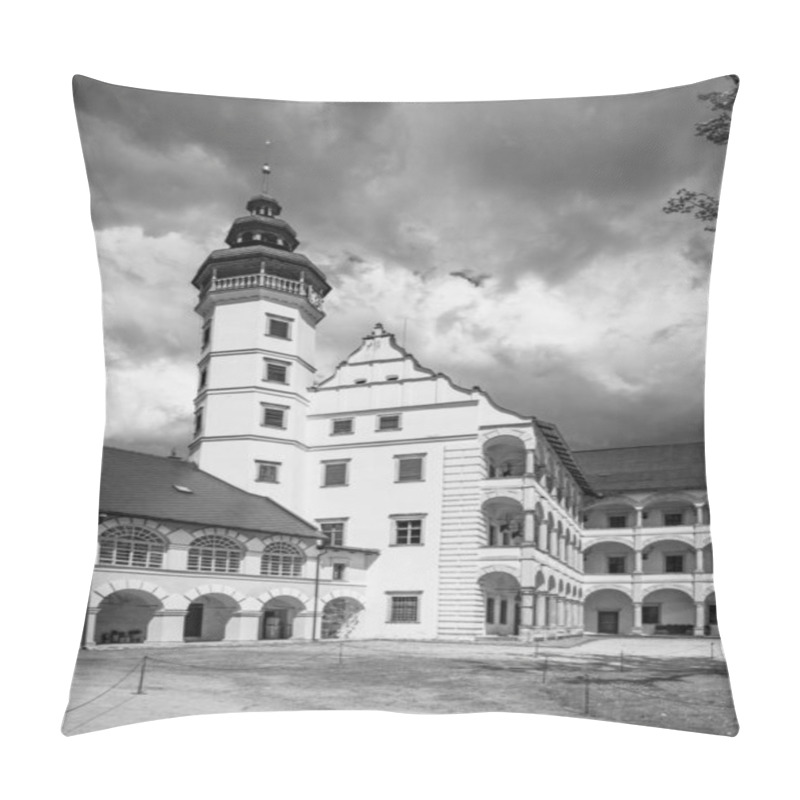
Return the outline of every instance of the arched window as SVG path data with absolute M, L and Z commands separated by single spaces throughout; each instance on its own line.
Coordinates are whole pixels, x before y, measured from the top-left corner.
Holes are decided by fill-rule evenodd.
M 226 573 L 238 573 L 243 553 L 241 546 L 233 540 L 217 535 L 210 534 L 201 536 L 195 540 L 189 548 L 187 566 L 188 570 L 195 571 Z
M 128 524 L 120 524 L 112 529 L 104 531 L 99 535 L 99 542 L 98 563 L 103 565 L 128 566 L 143 568 L 162 568 L 163 555 L 166 550 L 166 544 L 163 538 L 157 534 L 144 528 Z
M 269 576 L 294 577 L 300 577 L 305 559 L 298 549 L 289 544 L 281 542 L 277 542 L 266 546 L 261 562 L 261 574 Z

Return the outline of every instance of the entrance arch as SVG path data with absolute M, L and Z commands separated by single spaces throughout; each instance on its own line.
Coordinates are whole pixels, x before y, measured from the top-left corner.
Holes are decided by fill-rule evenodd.
M 484 595 L 485 621 L 485 630 L 487 635 L 504 636 L 517 635 L 519 630 L 520 606 L 520 585 L 517 579 L 509 573 L 496 571 L 485 574 L 478 581 Z
M 343 638 L 350 634 L 358 623 L 358 615 L 364 610 L 364 606 L 356 599 L 349 597 L 338 597 L 326 603 L 322 610 L 320 637 L 324 639 L 337 638 Z
M 259 638 L 271 640 L 292 638 L 295 618 L 299 613 L 305 610 L 305 605 L 295 597 L 287 595 L 281 595 L 272 598 L 264 604 L 263 610 L 259 627 Z
M 498 478 L 519 477 L 525 473 L 526 459 L 525 443 L 516 436 L 504 434 L 495 436 L 490 439 L 484 444 L 483 450 L 486 463 L 488 478 Z
M 239 603 L 229 595 L 218 593 L 208 593 L 196 597 L 188 606 L 184 620 L 184 641 L 223 641 L 226 637 L 226 628 L 231 618 L 240 608 Z
M 633 604 L 631 598 L 622 591 L 615 589 L 600 589 L 589 594 L 586 598 L 584 605 L 585 613 L 584 619 L 585 631 L 592 633 L 628 635 L 632 632 L 634 621 Z
M 679 589 L 664 588 L 652 591 L 644 595 L 642 603 L 644 608 L 649 607 L 653 610 L 648 613 L 648 618 L 658 622 L 652 622 L 652 631 L 649 625 L 642 625 L 646 632 L 659 632 L 690 635 L 694 632 L 695 618 L 695 602 L 689 594 Z
M 121 589 L 104 596 L 100 602 L 95 627 L 95 644 L 105 644 L 146 641 L 148 627 L 156 612 L 163 608 L 163 603 L 154 595 L 141 589 Z

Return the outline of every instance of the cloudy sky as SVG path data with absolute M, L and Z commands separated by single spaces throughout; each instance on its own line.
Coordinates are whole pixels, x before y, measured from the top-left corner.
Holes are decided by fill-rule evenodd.
M 174 446 L 183 454 L 190 437 L 200 327 L 190 280 L 210 250 L 221 247 L 229 225 L 260 186 L 265 139 L 270 139 L 271 189 L 301 239 L 300 249 L 325 272 L 334 289 L 326 300 L 327 317 L 318 328 L 318 369 L 324 377 L 378 320 L 399 337 L 424 365 L 449 374 L 458 384 L 484 387 L 500 405 L 555 422 L 574 449 L 702 439 L 706 307 L 713 235 L 689 215 L 664 215 L 662 206 L 681 186 L 718 195 L 725 149 L 694 135 L 694 124 L 714 115 L 696 95 L 730 87 L 725 79 L 680 88 L 627 96 L 535 101 L 437 104 L 323 104 L 235 99 L 141 91 L 80 79 L 76 85 L 76 106 L 92 193 L 92 207 L 103 286 L 108 385 L 106 434 L 109 444 L 165 454 Z

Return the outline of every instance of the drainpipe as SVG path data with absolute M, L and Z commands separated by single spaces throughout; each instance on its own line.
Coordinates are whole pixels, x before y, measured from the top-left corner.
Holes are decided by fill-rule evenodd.
M 320 568 L 321 555 L 326 551 L 324 542 L 320 541 L 317 546 L 318 552 L 316 561 L 316 565 L 314 589 L 314 600 L 312 624 L 312 642 L 317 640 L 317 635 L 318 600 L 319 594 Z

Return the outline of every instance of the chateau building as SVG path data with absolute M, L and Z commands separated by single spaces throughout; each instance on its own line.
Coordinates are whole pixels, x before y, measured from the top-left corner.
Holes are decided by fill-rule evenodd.
M 224 249 L 211 252 L 194 277 L 202 335 L 190 461 L 105 449 L 98 557 L 85 637 L 88 644 L 146 640 L 153 642 L 329 637 L 473 639 L 484 636 L 514 636 L 523 641 L 581 633 L 715 633 L 715 617 L 702 444 L 571 452 L 556 425 L 499 407 L 483 389 L 458 387 L 445 375 L 422 366 L 378 323 L 328 377 L 316 381 L 315 340 L 329 286 L 321 270 L 297 251 L 298 239 L 276 200 L 263 192 L 247 202 L 248 214 L 233 221 Z

